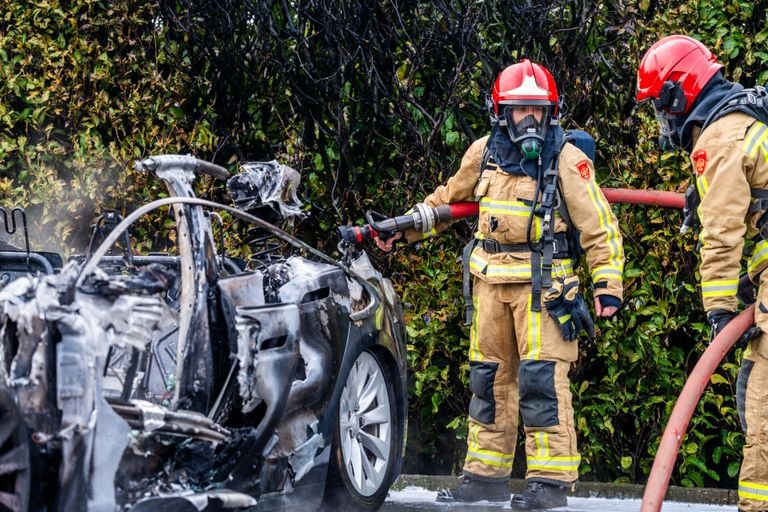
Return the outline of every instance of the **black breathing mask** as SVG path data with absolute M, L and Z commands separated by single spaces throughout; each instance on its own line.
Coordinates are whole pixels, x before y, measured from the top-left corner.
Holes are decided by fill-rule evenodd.
M 681 147 L 681 143 L 677 128 L 677 120 L 685 111 L 687 100 L 680 83 L 667 80 L 663 84 L 658 97 L 652 100 L 653 109 L 660 129 L 659 145 L 663 152 L 669 152 Z
M 660 132 L 658 142 L 660 147 L 663 152 L 670 152 L 680 147 L 680 140 L 675 125 L 674 119 L 668 114 L 662 110 L 658 109 L 654 106 L 654 111 L 656 119 L 659 125 Z
M 539 158 L 543 149 L 549 118 L 549 108 L 541 106 L 529 107 L 531 106 L 517 106 L 507 105 L 503 111 L 503 117 L 510 139 L 516 146 L 524 159 L 535 160 Z M 523 109 L 530 110 L 531 108 L 536 109 L 540 109 L 540 118 L 533 113 L 529 113 L 523 117 L 516 123 L 514 121 L 514 114 L 515 109 Z

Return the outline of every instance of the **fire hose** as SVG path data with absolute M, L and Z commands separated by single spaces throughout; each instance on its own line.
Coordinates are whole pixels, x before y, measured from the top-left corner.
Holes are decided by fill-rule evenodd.
M 416 205 L 411 213 L 391 218 L 375 217 L 370 211 L 366 215 L 367 225 L 361 227 L 353 226 L 340 226 L 337 231 L 342 240 L 353 245 L 359 245 L 366 241 L 377 237 L 388 238 L 396 232 L 414 229 L 428 234 L 438 224 L 478 215 L 479 209 L 479 202 L 458 202 L 433 208 L 423 204 Z M 648 190 L 639 190 L 615 188 L 601 188 L 605 196 L 610 203 L 619 203 L 667 207 L 684 209 L 685 201 L 683 194 L 672 192 Z
M 398 231 L 414 229 L 425 233 L 429 232 L 438 224 L 455 220 L 466 217 L 476 216 L 479 211 L 479 202 L 459 202 L 435 207 L 430 207 L 424 204 L 417 204 L 411 213 L 391 218 L 384 218 L 374 219 L 370 211 L 366 215 L 369 224 L 361 227 L 351 226 L 341 226 L 337 228 L 339 234 L 342 240 L 351 244 L 358 245 L 367 240 L 379 237 L 388 238 Z
M 644 492 L 640 512 L 659 512 L 661 508 L 680 447 L 688 425 L 698 403 L 712 376 L 722 360 L 736 342 L 754 323 L 754 304 L 735 317 L 714 339 L 704 352 L 689 376 L 667 422 Z M 385 233 L 390 236 L 397 231 L 412 229 L 428 232 L 439 223 L 477 215 L 480 209 L 477 202 L 463 202 L 431 208 L 425 205 L 419 205 L 409 214 L 389 219 L 376 220 L 368 216 L 369 225 L 362 227 L 338 227 L 342 240 L 356 245 Z M 682 209 L 686 212 L 689 208 L 684 194 L 663 191 L 602 188 L 605 197 L 611 203 L 657 206 Z M 686 218 L 693 212 L 688 212 Z
M 656 512 L 660 510 L 686 429 L 700 398 L 719 364 L 734 344 L 754 322 L 754 305 L 751 305 L 726 325 L 704 352 L 689 376 L 669 418 L 658 449 L 644 493 L 640 512 Z

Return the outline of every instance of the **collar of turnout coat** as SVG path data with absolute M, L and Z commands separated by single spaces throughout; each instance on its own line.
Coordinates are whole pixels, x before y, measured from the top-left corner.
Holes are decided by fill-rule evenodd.
M 719 72 L 703 90 L 694 104 L 692 109 L 687 116 L 680 117 L 672 116 L 670 120 L 677 133 L 682 147 L 685 151 L 690 152 L 693 146 L 692 134 L 694 126 L 701 126 L 715 107 L 741 91 L 744 88 L 740 84 L 734 83 L 724 79 Z M 747 109 L 746 113 L 751 114 Z

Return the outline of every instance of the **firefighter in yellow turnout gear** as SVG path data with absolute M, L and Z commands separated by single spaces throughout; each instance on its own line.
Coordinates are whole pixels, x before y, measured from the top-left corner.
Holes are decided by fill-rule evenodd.
M 737 383 L 737 403 L 742 428 L 746 435 L 738 492 L 740 511 L 768 511 L 768 445 L 765 435 L 768 429 L 768 333 L 768 276 L 763 271 L 768 265 L 768 128 L 768 97 L 762 89 L 745 89 L 740 85 L 724 79 L 717 58 L 700 42 L 687 36 L 673 35 L 661 39 L 648 50 L 642 60 L 638 72 L 637 101 L 652 103 L 661 129 L 660 143 L 663 149 L 682 148 L 690 154 L 695 174 L 699 207 L 701 254 L 700 274 L 703 305 L 715 336 L 737 313 L 742 254 L 745 237 L 756 238 L 754 250 L 746 268 L 750 281 L 759 283 L 755 316 L 756 328 L 749 329 L 740 342 L 747 343 Z
M 542 66 L 524 60 L 501 71 L 492 90 L 492 133 L 470 145 L 456 174 L 423 201 L 431 207 L 462 201 L 479 201 L 479 223 L 475 238 L 465 251 L 464 262 L 472 276 L 470 345 L 469 349 L 471 402 L 467 453 L 460 486 L 439 492 L 438 501 L 500 501 L 509 499 L 508 482 L 514 458 L 519 418 L 523 419 L 527 460 L 526 491 L 511 498 L 512 508 L 541 510 L 565 505 L 568 488 L 578 479 L 579 458 L 568 374 L 571 364 L 577 359 L 579 330 L 592 331 L 592 320 L 579 292 L 575 267 L 583 247 L 593 282 L 597 314 L 610 317 L 621 304 L 624 255 L 618 223 L 596 181 L 592 161 L 572 143 L 563 143 L 564 132 L 559 128 L 557 88 L 551 74 Z M 405 232 L 408 241 L 415 241 L 433 233 Z M 387 251 L 392 241 L 377 241 Z M 436 226 L 435 233 L 448 226 Z

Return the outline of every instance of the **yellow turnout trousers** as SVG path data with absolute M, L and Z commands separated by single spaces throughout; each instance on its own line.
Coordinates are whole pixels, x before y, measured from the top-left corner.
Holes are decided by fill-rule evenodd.
M 469 411 L 470 417 L 467 454 L 464 467 L 465 472 L 488 478 L 501 478 L 510 476 L 515 452 L 519 415 L 523 419 L 526 441 L 527 479 L 564 484 L 577 481 L 580 458 L 577 445 L 568 375 L 571 363 L 578 357 L 578 343 L 564 341 L 559 327 L 543 307 L 541 312 L 531 312 L 531 283 L 488 283 L 475 276 L 473 287 L 474 315 L 470 335 L 470 389 L 473 393 Z
M 746 441 L 743 450 L 743 460 L 739 477 L 739 508 L 746 511 L 768 511 L 768 271 L 763 271 L 761 275 L 755 313 L 756 325 L 762 329 L 763 333 L 760 337 L 752 341 L 745 351 L 737 383 L 737 403 L 742 428 L 745 432 Z

